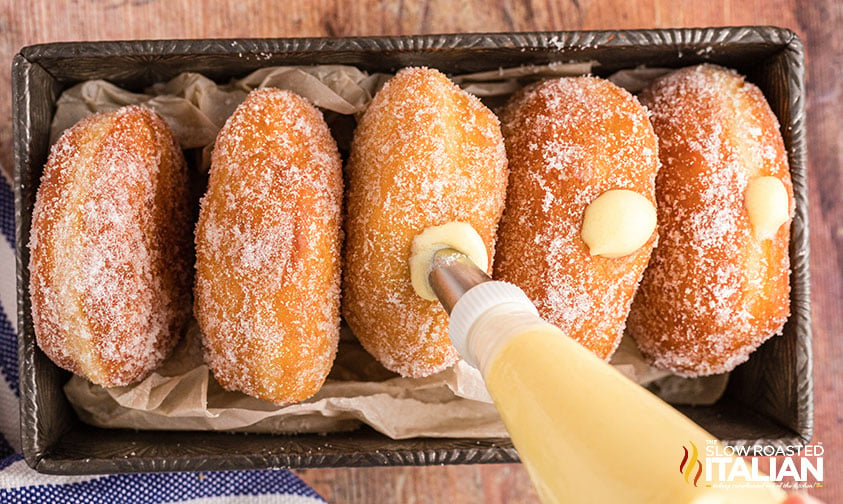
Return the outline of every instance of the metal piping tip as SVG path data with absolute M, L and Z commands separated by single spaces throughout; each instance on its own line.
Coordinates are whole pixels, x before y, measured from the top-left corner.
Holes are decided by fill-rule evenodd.
M 478 284 L 493 280 L 464 254 L 454 249 L 446 248 L 438 251 L 434 254 L 431 271 L 428 277 L 429 282 L 444 309 L 449 315 L 462 295 Z

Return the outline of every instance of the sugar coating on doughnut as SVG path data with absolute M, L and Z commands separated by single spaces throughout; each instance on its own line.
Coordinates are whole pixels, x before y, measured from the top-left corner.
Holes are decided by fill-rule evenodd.
M 632 297 L 656 239 L 655 231 L 642 247 L 628 255 L 616 258 L 592 256 L 581 236 L 584 213 L 589 204 L 606 191 L 624 189 L 636 192 L 654 203 L 655 174 L 658 168 L 657 142 L 645 110 L 630 93 L 605 80 L 593 77 L 580 77 L 548 80 L 526 88 L 511 98 L 501 115 L 511 173 L 506 208 L 499 233 L 499 243 L 495 266 L 496 278 L 514 283 L 523 289 L 536 305 L 541 315 L 602 358 L 608 358 L 619 345 Z
M 312 396 L 322 385 L 334 361 L 339 335 L 339 319 L 342 175 L 339 152 L 321 113 L 304 99 L 286 90 L 262 89 L 251 92 L 220 131 L 213 153 L 208 191 L 203 199 L 196 231 L 197 267 L 195 311 L 202 333 L 206 359 L 216 378 L 226 389 L 235 390 L 279 404 L 296 402 Z
M 789 216 L 793 210 L 792 185 L 778 121 L 758 88 L 733 71 L 712 65 L 699 65 L 667 74 L 642 93 L 641 100 L 651 109 L 651 118 L 659 139 L 663 167 L 657 180 L 658 214 L 661 238 L 637 295 L 629 321 L 630 331 L 642 351 L 655 365 L 689 377 L 726 372 L 747 359 L 750 353 L 768 338 L 780 331 L 789 313 L 789 259 L 787 249 L 789 225 L 779 227 L 773 239 L 762 242 L 753 237 L 744 200 L 748 181 L 759 176 L 774 176 L 780 179 L 788 193 Z
M 427 376 L 453 364 L 458 359 L 447 332 L 448 317 L 437 301 L 421 299 L 413 289 L 408 261 L 414 237 L 429 227 L 457 221 L 471 225 L 484 240 L 489 257 L 493 257 L 495 233 L 503 207 L 507 175 L 505 150 L 497 117 L 475 97 L 463 91 L 438 71 L 425 68 L 409 68 L 401 71 L 380 90 L 361 119 L 355 133 L 348 165 L 349 181 L 347 196 L 346 243 L 343 306 L 345 319 L 364 347 L 386 367 L 405 376 Z
M 103 386 L 127 385 L 144 377 L 164 360 L 178 340 L 190 314 L 190 219 L 186 163 L 164 119 L 148 109 L 131 105 L 110 113 L 93 115 L 66 131 L 52 148 L 36 198 L 30 242 L 30 288 L 33 322 L 39 347 L 60 366 Z

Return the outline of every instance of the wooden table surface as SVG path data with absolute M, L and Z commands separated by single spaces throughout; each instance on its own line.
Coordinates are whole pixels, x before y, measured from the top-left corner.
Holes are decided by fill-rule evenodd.
M 843 228 L 843 106 L 843 85 L 839 76 L 843 65 L 843 3 L 838 0 L 797 1 L 769 0 L 699 1 L 643 0 L 615 0 L 599 2 L 590 0 L 437 0 L 433 1 L 313 0 L 202 2 L 194 0 L 3 0 L 0 10 L 0 57 L 7 71 L 0 73 L 0 164 L 8 171 L 12 167 L 9 70 L 12 58 L 23 45 L 52 41 L 169 38 L 336 36 L 466 32 L 646 28 L 739 25 L 775 25 L 790 28 L 801 36 L 807 51 L 807 95 L 812 278 L 814 334 L 815 438 L 825 446 L 825 487 L 811 492 L 829 503 L 843 502 L 843 372 Z M 537 500 L 522 465 L 507 465 L 302 470 L 296 472 L 331 502 L 460 502 L 533 502 Z

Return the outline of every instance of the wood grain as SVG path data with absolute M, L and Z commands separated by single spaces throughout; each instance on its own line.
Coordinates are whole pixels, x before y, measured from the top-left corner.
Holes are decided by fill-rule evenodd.
M 50 0 L 13 1 L 0 4 L 0 53 L 8 69 L 13 55 L 24 45 L 51 41 L 164 38 L 329 36 L 494 31 L 600 29 L 768 24 L 789 27 L 801 36 L 807 48 L 807 94 L 814 324 L 815 441 L 824 443 L 826 486 L 811 493 L 829 502 L 843 502 L 843 365 L 843 347 L 837 339 L 843 332 L 843 159 L 840 148 L 843 143 L 840 70 L 843 66 L 843 3 L 835 0 L 805 2 L 777 0 L 733 1 L 610 0 L 601 2 L 586 0 L 475 0 L 387 1 L 289 0 L 281 3 L 268 0 L 243 0 L 236 2 L 199 2 L 192 0 L 84 0 L 57 2 Z M 536 502 L 536 497 L 521 465 L 510 465 L 303 470 L 298 473 L 331 502 Z M 0 79 L 0 163 L 7 172 L 11 169 L 10 77 L 7 70 Z

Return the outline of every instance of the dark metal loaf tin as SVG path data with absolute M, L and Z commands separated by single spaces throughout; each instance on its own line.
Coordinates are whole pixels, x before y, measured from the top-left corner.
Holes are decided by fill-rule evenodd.
M 796 200 L 791 246 L 792 274 L 791 317 L 782 336 L 771 339 L 732 375 L 725 397 L 711 407 L 681 407 L 682 411 L 721 439 L 734 444 L 803 444 L 812 436 L 811 336 L 808 257 L 808 227 L 802 44 L 792 31 L 771 27 L 730 28 L 498 34 L 473 34 L 327 39 L 189 40 L 59 43 L 24 47 L 14 60 L 13 75 L 18 311 L 22 443 L 26 461 L 40 472 L 64 474 L 219 469 L 481 463 L 518 461 L 517 454 L 508 440 L 427 439 L 391 440 L 367 428 L 340 434 L 285 436 L 207 432 L 145 432 L 96 429 L 79 421 L 61 390 L 69 375 L 52 364 L 35 345 L 28 290 L 29 237 L 33 204 L 48 149 L 49 128 L 58 94 L 64 89 L 86 79 L 105 79 L 134 90 L 188 71 L 199 72 L 221 82 L 270 65 L 348 64 L 372 71 L 392 71 L 408 65 L 427 65 L 453 74 L 556 61 L 595 60 L 599 76 L 640 65 L 678 67 L 709 61 L 737 69 L 762 89 L 779 119 L 789 155 Z

